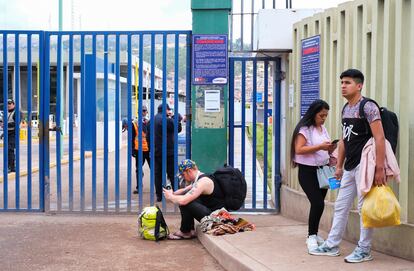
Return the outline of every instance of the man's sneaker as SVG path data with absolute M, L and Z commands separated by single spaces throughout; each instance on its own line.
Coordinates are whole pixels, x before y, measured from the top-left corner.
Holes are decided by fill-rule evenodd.
M 373 258 L 370 252 L 370 250 L 365 250 L 357 246 L 353 252 L 344 259 L 346 263 L 359 263 L 361 262 L 373 260 Z
M 325 241 L 324 243 L 315 249 L 308 252 L 312 255 L 323 256 L 338 256 L 340 255 L 339 248 L 337 247 L 329 247 L 325 244 L 327 243 Z
M 322 245 L 325 241 L 323 238 L 318 235 L 317 234 L 317 238 L 316 236 L 317 240 L 318 246 Z
M 308 252 L 309 252 L 318 248 L 317 237 L 317 235 L 311 235 L 307 238 L 306 242 L 308 250 Z

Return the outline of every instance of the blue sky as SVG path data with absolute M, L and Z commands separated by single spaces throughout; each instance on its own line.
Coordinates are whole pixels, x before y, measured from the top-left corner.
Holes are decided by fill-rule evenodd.
M 79 26 L 84 30 L 158 30 L 162 29 L 169 30 L 186 30 L 191 29 L 191 0 L 63 0 L 64 4 L 64 30 L 71 30 L 71 18 L 74 18 L 74 30 L 79 30 Z M 58 0 L 0 0 L 0 29 L 25 29 L 58 30 Z M 293 8 L 327 8 L 335 6 L 346 0 L 293 0 Z M 285 0 L 277 0 L 277 8 L 284 8 Z M 240 7 L 236 4 L 240 2 L 235 1 L 235 10 Z M 245 3 L 251 3 L 251 0 L 245 0 Z M 73 5 L 75 12 L 71 12 Z M 268 3 L 272 0 L 266 0 Z

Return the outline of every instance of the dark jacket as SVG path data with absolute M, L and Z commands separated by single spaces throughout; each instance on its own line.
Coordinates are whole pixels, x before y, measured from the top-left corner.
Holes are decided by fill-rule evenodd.
M 155 156 L 162 156 L 162 145 L 163 141 L 162 136 L 162 125 L 163 125 L 162 121 L 163 119 L 162 112 L 158 112 L 154 117 L 153 122 L 154 120 L 154 143 L 155 153 L 154 151 Z M 167 135 L 167 140 L 166 138 L 167 146 L 167 156 L 174 155 L 174 117 L 170 118 L 166 117 Z M 148 123 L 147 128 L 147 141 L 150 145 L 150 137 L 151 139 L 150 132 L 150 123 Z M 178 134 L 182 129 L 182 125 L 179 119 L 177 130 Z

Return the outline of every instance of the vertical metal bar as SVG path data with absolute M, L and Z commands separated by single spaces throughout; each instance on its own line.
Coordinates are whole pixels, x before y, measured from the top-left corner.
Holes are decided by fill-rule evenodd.
M 262 0 L 262 9 L 265 9 L 265 0 Z
M 7 37 L 7 33 L 3 33 L 3 106 L 3 164 L 3 206 L 4 210 L 8 210 L 8 146 L 8 118 L 5 116 L 8 116 L 7 104 L 8 100 L 8 60 L 7 58 L 8 54 Z
M 97 184 L 96 183 L 96 173 L 97 163 L 96 161 L 97 157 L 96 150 L 97 152 L 96 141 L 96 122 L 94 125 L 94 129 L 92 129 L 93 133 L 92 160 L 92 211 L 95 212 L 96 210 L 96 193 L 97 195 L 96 188 Z M 92 79 L 94 81 L 93 85 L 94 87 L 93 91 L 95 92 L 95 100 L 96 98 L 96 57 L 97 59 L 96 52 L 96 34 L 93 34 L 92 39 L 92 57 L 94 60 L 94 75 Z M 96 108 L 94 111 L 95 115 L 95 120 L 96 118 Z
M 152 33 L 151 36 L 151 100 L 150 123 L 150 157 L 150 164 L 151 162 L 150 171 L 150 204 L 153 205 L 154 203 L 154 183 L 155 179 L 154 172 L 155 160 L 154 162 L 155 157 L 154 130 L 154 122 L 155 100 L 155 64 L 156 66 L 155 59 L 155 34 Z
M 228 153 L 229 151 L 228 163 L 232 166 L 234 166 L 234 59 L 230 57 L 230 71 L 229 92 L 229 136 Z
M 289 7 L 290 5 L 290 9 L 292 9 L 292 0 L 289 0 L 289 5 L 290 3 Z
M 44 131 L 44 127 L 45 125 L 44 120 L 43 95 L 46 91 L 45 82 L 46 74 L 46 70 L 45 66 L 47 62 L 45 58 L 45 48 L 49 47 L 48 35 L 45 36 L 44 32 L 40 32 L 39 37 L 39 66 L 38 64 L 37 69 L 39 84 L 39 88 L 37 91 L 38 95 L 37 100 L 38 98 L 38 118 L 39 140 L 39 189 L 39 208 L 42 212 L 46 210 L 45 205 L 45 189 L 46 191 L 45 182 L 44 165 L 45 165 L 43 149 L 45 136 Z
M 127 110 L 128 118 L 127 116 L 128 122 L 128 130 L 127 153 L 127 207 L 127 211 L 130 212 L 131 210 L 131 172 L 132 164 L 131 157 L 132 143 L 131 145 L 132 139 L 132 129 L 135 129 L 132 125 L 132 103 L 131 105 L 132 99 L 132 47 L 131 37 L 130 33 L 127 37 L 128 52 L 127 61 L 128 68 L 127 75 Z
M 230 16 L 230 50 L 232 53 L 233 49 L 233 37 L 234 35 L 233 24 L 234 26 L 233 22 L 234 18 L 233 11 L 232 9 Z
M 73 154 L 73 125 L 74 121 L 73 117 L 74 113 L 74 109 L 73 102 L 74 102 L 73 95 L 73 37 L 71 34 L 69 37 L 69 63 L 68 67 L 69 71 L 69 123 L 69 210 L 72 211 L 73 209 Z
M 105 35 L 104 38 L 104 196 L 103 194 L 104 200 L 104 212 L 108 212 L 108 197 L 109 193 L 108 188 L 108 136 L 108 53 L 109 55 L 108 48 L 108 35 Z
M 85 67 L 85 37 L 82 33 L 81 38 L 81 88 L 80 103 L 81 107 L 80 109 L 81 113 L 80 130 L 81 130 L 80 135 L 81 148 L 80 150 L 81 170 L 80 175 L 81 173 L 80 180 L 80 199 L 81 203 L 80 210 L 84 212 L 85 206 L 85 164 L 84 141 L 84 135 L 86 127 L 84 125 L 84 121 L 85 117 L 84 112 L 85 103 L 84 105 L 85 82 L 85 74 L 86 76 Z
M 281 150 L 280 144 L 281 140 L 280 139 L 281 126 L 280 122 L 281 106 L 281 80 L 280 76 L 281 68 L 281 59 L 277 58 L 275 65 L 276 66 L 275 73 L 275 92 L 273 104 L 274 109 L 273 120 L 274 125 L 273 130 L 274 140 L 273 144 L 275 145 L 274 149 L 275 153 L 274 167 L 273 167 L 275 178 L 274 188 L 275 190 L 275 205 L 277 211 L 280 211 L 280 188 L 281 184 L 280 167 L 280 148 Z
M 119 155 L 120 149 L 119 143 L 120 137 L 119 132 L 120 111 L 119 113 L 120 107 L 119 103 L 120 99 L 120 37 L 118 33 L 116 36 L 116 78 L 115 113 L 115 151 L 115 206 L 116 212 L 119 212 L 120 204 L 119 170 L 119 166 L 120 158 L 119 160 L 120 153 Z
M 241 166 L 243 175 L 245 176 L 245 134 L 246 134 L 245 130 L 246 122 L 245 112 L 246 96 L 245 98 L 246 92 L 246 64 L 245 60 L 242 60 L 242 74 L 241 85 L 242 95 L 241 93 L 242 98 L 241 105 L 242 120 L 241 127 Z M 243 203 L 243 208 L 245 208 L 245 203 Z
M 57 42 L 57 66 L 56 73 L 57 71 L 56 90 L 56 115 L 55 122 L 57 127 L 61 127 L 61 122 L 60 124 L 61 116 L 61 91 L 62 83 L 61 85 L 62 77 L 61 70 L 62 60 L 62 35 L 58 33 Z M 56 141 L 56 171 L 57 177 L 56 175 L 57 210 L 61 212 L 62 204 L 62 198 L 61 175 L 61 135 L 59 131 L 55 131 Z
M 15 197 L 15 201 L 16 199 L 15 207 L 17 210 L 20 209 L 20 173 L 19 160 L 20 160 L 19 156 L 20 152 L 19 150 L 20 142 L 19 138 L 20 116 L 20 67 L 19 58 L 20 54 L 19 49 L 20 45 L 19 44 L 19 34 L 15 34 L 15 67 L 14 72 L 15 76 L 14 81 L 15 79 L 15 134 L 14 132 L 15 140 Z
M 252 4 L 251 17 L 251 26 L 250 37 L 251 35 L 250 40 L 250 50 L 253 50 L 253 45 L 254 41 L 253 41 L 254 25 L 254 15 L 255 13 L 254 6 L 255 8 L 254 4 L 255 0 L 252 0 Z
M 167 92 L 167 34 L 163 33 L 163 46 L 162 65 L 163 69 L 162 72 L 163 76 L 162 81 L 162 105 L 163 103 L 162 110 L 162 185 L 164 186 L 166 183 L 167 158 L 167 127 L 166 110 L 166 106 L 167 98 L 166 100 Z M 166 198 L 162 197 L 162 209 L 166 212 L 166 204 L 165 199 Z
M 191 159 L 191 130 L 192 120 L 191 113 L 192 115 L 191 108 L 191 54 L 191 35 L 187 33 L 187 38 L 186 42 L 187 46 L 186 51 L 186 102 L 186 157 L 187 159 Z
M 31 122 L 32 118 L 32 47 L 31 49 L 32 43 L 32 34 L 28 34 L 27 37 L 27 110 L 28 114 L 27 121 L 27 197 L 27 206 L 28 210 L 32 210 L 32 162 L 31 164 L 32 158 L 32 150 L 31 146 L 32 138 Z
M 142 32 L 139 36 L 139 104 L 138 108 L 139 112 L 138 117 L 138 154 L 138 179 L 139 201 L 139 211 L 143 210 L 143 201 L 142 176 L 143 178 L 142 165 L 143 156 L 142 147 L 142 143 L 143 137 L 142 139 L 143 126 L 142 112 L 143 90 L 143 75 L 144 77 L 143 68 L 143 43 L 144 45 L 143 36 Z
M 286 9 L 290 8 L 289 7 L 289 0 L 286 0 Z
M 241 91 L 242 91 L 241 96 L 242 96 L 241 105 L 242 120 L 241 127 L 241 166 L 243 175 L 245 176 L 245 151 L 246 141 L 245 143 L 246 133 L 245 129 L 246 125 L 246 114 L 245 110 L 246 100 L 246 61 L 242 60 L 241 64 L 242 64 Z
M 176 178 L 177 173 L 177 169 L 176 165 L 178 164 L 178 130 L 179 106 L 178 102 L 179 98 L 178 90 L 179 68 L 179 34 L 175 34 L 175 48 L 174 71 L 174 143 L 175 141 L 174 148 L 174 179 L 175 177 L 174 186 L 174 190 L 178 190 L 178 183 L 179 181 L 177 177 Z
M 41 181 L 42 199 L 41 203 L 43 208 L 40 208 L 48 212 L 50 209 L 50 185 L 49 150 L 49 115 L 50 109 L 49 107 L 50 101 L 50 41 L 51 38 L 50 34 L 45 34 L 45 47 L 43 51 L 44 60 L 43 69 L 41 69 L 42 75 L 41 89 L 40 93 L 41 97 L 41 105 L 40 110 L 42 110 L 41 128 L 40 145 L 41 149 L 40 166 L 42 172 Z
M 255 209 L 256 207 L 256 148 L 257 144 L 256 139 L 256 115 L 257 105 L 256 101 L 257 93 L 257 61 L 253 59 L 253 95 L 252 99 L 253 109 L 253 136 L 252 141 L 253 145 L 252 152 L 252 208 Z
M 240 35 L 241 43 L 241 51 L 245 50 L 244 49 L 244 40 L 243 36 L 244 37 L 243 33 L 244 23 L 244 13 L 243 15 L 244 9 L 244 0 L 241 0 L 241 10 L 240 14 L 241 18 L 241 23 L 240 28 L 241 26 L 241 33 L 240 31 L 241 37 Z
M 276 9 L 276 0 L 273 0 L 273 9 Z
M 268 61 L 265 61 L 264 66 L 264 117 L 263 115 L 264 123 L 264 145 L 263 143 L 264 149 L 264 155 L 263 184 L 263 208 L 267 210 L 267 186 L 268 164 L 268 150 L 267 152 L 268 144 L 268 113 L 267 115 L 268 109 Z

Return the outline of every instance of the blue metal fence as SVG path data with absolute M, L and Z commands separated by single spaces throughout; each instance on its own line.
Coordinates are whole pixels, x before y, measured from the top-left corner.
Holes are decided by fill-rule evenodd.
M 128 213 L 136 211 L 155 203 L 154 154 L 152 150 L 148 172 L 138 165 L 138 195 L 133 193 L 135 185 L 135 160 L 132 156 L 132 121 L 136 120 L 138 124 L 143 123 L 143 104 L 148 107 L 150 114 L 149 118 L 153 121 L 159 103 L 163 103 L 162 112 L 163 131 L 162 183 L 166 185 L 166 144 L 166 103 L 174 108 L 174 140 L 178 143 L 178 130 L 179 114 L 190 115 L 190 101 L 186 97 L 191 97 L 190 72 L 191 31 L 128 31 L 106 32 L 100 31 L 84 32 L 0 31 L 2 39 L 3 71 L 13 66 L 14 76 L 14 86 L 12 91 L 3 91 L 4 136 L 3 159 L 3 186 L 0 195 L 3 199 L 0 211 L 20 210 L 27 211 Z M 7 98 L 16 99 L 16 112 L 24 103 L 29 125 L 32 118 L 33 96 L 38 103 L 39 137 L 39 159 L 32 160 L 33 138 L 31 124 L 27 129 L 27 153 L 21 155 L 22 145 L 19 145 L 19 124 L 16 128 L 16 174 L 7 172 Z M 39 78 L 38 95 L 32 95 L 32 63 L 37 63 Z M 27 158 L 27 184 L 21 184 L 20 160 Z M 185 125 L 186 157 L 190 157 L 190 124 L 188 119 Z M 154 151 L 154 122 L 150 121 L 150 148 Z M 143 126 L 138 125 L 138 135 L 139 149 L 142 150 Z M 9 78 L 8 72 L 3 72 L 3 90 L 8 90 Z M 123 117 L 128 119 L 128 133 L 121 133 Z M 165 212 L 175 211 L 174 207 L 163 200 L 162 205 Z M 20 82 L 27 80 L 27 97 L 22 95 Z M 174 165 L 178 163 L 178 145 L 174 146 Z M 20 78 L 23 65 L 27 65 L 27 78 Z M 34 178 L 39 179 L 38 191 L 32 191 Z M 33 47 L 39 50 L 36 60 L 31 59 Z M 138 151 L 137 164 L 142 166 L 143 154 Z M 27 52 L 27 62 L 21 61 L 22 52 Z M 27 46 L 22 46 L 22 35 L 27 39 Z M 7 60 L 10 55 L 14 55 L 14 64 Z M 38 201 L 37 205 L 31 204 L 35 197 Z M 12 177 L 14 186 L 10 190 Z M 18 116 L 15 123 L 21 123 Z M 36 34 L 36 42 L 31 38 Z M 23 186 L 25 194 L 20 193 Z M 31 165 L 36 160 L 39 164 Z M 21 203 L 27 199 L 27 204 Z
M 0 31 L 2 68 L 3 134 L 3 171 L 0 189 L 0 211 L 28 211 L 122 213 L 136 212 L 144 207 L 155 203 L 155 155 L 151 151 L 149 171 L 137 166 L 138 194 L 133 193 L 135 182 L 135 160 L 132 156 L 132 121 L 142 124 L 144 117 L 142 111 L 144 104 L 149 108 L 149 120 L 154 119 L 158 105 L 162 103 L 162 184 L 166 185 L 167 157 L 166 103 L 174 108 L 174 142 L 179 143 L 178 131 L 179 113 L 191 115 L 191 60 L 191 31 L 65 32 L 22 31 Z M 240 167 L 248 182 L 249 189 L 244 211 L 274 211 L 279 209 L 280 164 L 278 155 L 280 146 L 280 58 L 230 58 L 229 125 L 229 164 Z M 16 101 L 16 113 L 21 111 L 28 126 L 16 126 L 15 134 L 8 135 L 7 102 L 10 97 Z M 16 173 L 8 173 L 8 145 L 11 136 L 15 137 Z M 269 112 L 270 103 L 273 111 L 272 140 L 274 155 L 272 162 L 268 163 L 268 134 L 270 121 Z M 191 125 L 188 118 L 185 128 L 186 157 L 191 158 Z M 154 151 L 154 122 L 150 120 L 150 149 Z M 176 211 L 175 207 L 162 199 L 162 207 L 166 212 Z M 143 127 L 138 125 L 138 149 L 142 149 Z M 121 133 L 121 121 L 127 117 L 128 134 Z M 178 144 L 174 144 L 174 165 L 179 162 Z M 143 154 L 138 151 L 137 164 L 142 166 Z M 258 93 L 263 93 L 263 103 L 257 102 Z M 258 126 L 263 132 L 263 139 L 258 139 Z M 16 114 L 16 123 L 21 123 L 20 114 Z M 38 126 L 32 125 L 32 119 L 37 119 Z M 274 178 L 269 184 L 270 169 Z M 262 157 L 257 154 L 263 144 Z M 173 185 L 178 188 L 178 179 Z
M 39 106 L 34 109 L 33 97 L 38 89 L 43 87 L 43 80 L 37 81 L 35 89 L 32 82 L 33 78 L 32 74 L 35 69 L 36 78 L 43 78 L 43 72 L 39 67 L 39 60 L 43 58 L 43 46 L 33 46 L 37 42 L 43 40 L 44 33 L 40 31 L 0 31 L 2 62 L 0 66 L 2 77 L 1 91 L 2 99 L 2 133 L 3 137 L 1 154 L 3 159 L 2 168 L 3 173 L 0 181 L 1 185 L 0 190 L 0 211 L 40 211 L 44 209 L 44 196 L 43 189 L 44 183 L 41 174 L 26 174 L 36 168 L 42 168 L 44 140 L 37 141 L 39 135 L 42 131 L 44 120 L 43 112 L 39 112 Z M 8 99 L 13 99 L 15 106 L 15 123 L 20 123 L 23 119 L 27 124 L 21 130 L 19 125 L 15 125 L 14 132 L 8 124 L 12 120 L 8 113 Z M 39 127 L 32 127 L 31 120 L 36 110 L 38 113 Z M 15 154 L 15 161 L 9 161 L 9 155 Z M 20 103 L 20 99 L 25 99 L 25 104 Z M 21 83 L 22 79 L 26 82 L 25 87 Z M 25 136 L 20 140 L 20 133 Z M 22 63 L 25 63 L 24 70 Z M 24 112 L 24 119 L 21 118 Z
M 243 211 L 279 211 L 280 163 L 279 164 L 280 143 L 280 58 L 256 57 L 231 57 L 230 62 L 229 101 L 229 125 L 228 164 L 240 168 L 246 179 L 248 186 L 247 196 Z M 270 143 L 275 154 L 272 158 L 268 150 Z M 270 123 L 272 130 L 272 137 L 268 137 Z M 264 100 L 257 99 L 259 92 Z M 260 138 L 257 137 L 259 128 L 261 132 Z M 269 106 L 272 110 L 272 117 L 269 113 Z M 271 103 L 268 101 L 271 96 Z M 259 150 L 258 145 L 262 146 Z M 274 176 L 273 180 L 270 175 Z

